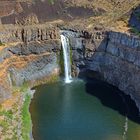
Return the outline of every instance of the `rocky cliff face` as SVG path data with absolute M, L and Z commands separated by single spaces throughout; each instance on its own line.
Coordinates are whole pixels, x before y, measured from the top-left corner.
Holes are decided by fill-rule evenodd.
M 0 47 L 0 71 L 1 69 L 0 78 L 0 102 L 8 98 L 12 95 L 13 89 L 13 87 L 20 86 L 24 83 L 28 82 L 31 86 L 36 85 L 37 81 L 41 80 L 39 79 L 46 80 L 51 75 L 57 75 L 59 72 L 58 55 L 61 48 L 61 43 L 58 37 L 58 31 L 52 27 L 53 28 L 47 27 L 34 27 L 30 28 L 19 28 L 13 29 L 7 28 L 1 32 L 0 39 L 2 43 Z
M 62 33 L 69 37 L 70 45 L 72 49 L 73 64 L 72 66 L 73 76 L 79 76 L 83 72 L 87 72 L 88 70 L 88 75 L 94 75 L 101 78 L 111 84 L 117 87 L 121 90 L 130 95 L 136 102 L 139 107 L 140 105 L 140 54 L 140 39 L 126 34 L 115 32 L 102 30 L 101 28 L 96 28 L 92 31 L 86 31 L 67 28 L 61 28 Z M 49 76 L 52 71 L 58 73 L 58 69 L 59 69 L 57 57 L 61 49 L 60 35 L 60 29 L 54 27 L 48 26 L 44 26 L 23 27 L 16 27 L 11 29 L 8 27 L 5 29 L 3 29 L 0 35 L 0 39 L 2 43 L 14 42 L 14 45 L 3 46 L 1 49 L 0 59 L 1 65 L 0 64 L 1 74 L 1 101 L 5 99 L 11 95 L 10 89 L 15 85 L 18 86 L 22 84 L 27 81 L 33 83 L 30 81 L 35 81 L 38 79 Z
M 2 43 L 17 42 L 22 42 L 27 43 L 33 41 L 42 41 L 52 39 L 58 39 L 59 37 L 59 33 L 58 28 L 55 27 L 50 25 L 44 24 L 39 24 L 41 25 L 25 26 L 18 26 L 8 25 L 2 26 L 4 27 L 0 29 L 1 30 L 0 35 L 0 40 Z
M 135 37 L 120 33 L 114 32 L 107 32 L 100 30 L 96 30 L 90 33 L 88 32 L 66 32 L 69 37 L 70 35 L 70 43 L 72 47 L 73 53 L 73 69 L 77 74 L 83 71 L 88 71 L 87 74 L 92 76 L 95 75 L 99 77 L 111 84 L 117 87 L 121 90 L 130 95 L 135 101 L 140 110 L 140 39 Z

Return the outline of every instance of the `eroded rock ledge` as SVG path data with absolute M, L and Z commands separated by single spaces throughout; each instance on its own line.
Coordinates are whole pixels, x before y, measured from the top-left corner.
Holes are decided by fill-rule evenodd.
M 31 86 L 35 85 L 37 84 L 35 83 L 41 79 L 47 80 L 47 76 L 48 77 L 53 74 L 59 74 L 59 67 L 58 58 L 61 46 L 61 43 L 59 39 L 59 31 L 55 27 L 42 25 L 43 26 L 35 26 L 21 27 L 13 26 L 7 27 L 9 26 L 3 26 L 6 28 L 1 29 L 0 38 L 1 43 L 0 50 L 0 68 L 1 72 L 0 77 L 0 103 L 9 98 L 12 96 L 13 88 L 13 87 L 20 86 L 24 83 L 28 82 Z

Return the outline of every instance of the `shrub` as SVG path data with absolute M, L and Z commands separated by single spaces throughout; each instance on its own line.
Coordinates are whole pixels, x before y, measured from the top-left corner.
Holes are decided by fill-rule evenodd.
M 135 34 L 140 37 L 140 31 L 135 27 L 131 27 L 130 32 L 134 33 Z
M 0 40 L 0 46 L 3 46 L 4 45 Z
M 55 1 L 56 0 L 48 0 L 50 4 L 52 4 L 53 5 Z

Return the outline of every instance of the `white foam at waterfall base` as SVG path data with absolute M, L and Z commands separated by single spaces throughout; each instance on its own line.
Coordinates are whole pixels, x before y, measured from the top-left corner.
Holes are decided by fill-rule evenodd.
M 61 40 L 63 51 L 64 64 L 65 76 L 65 83 L 71 83 L 72 81 L 71 74 L 71 70 L 70 55 L 70 50 L 69 41 L 67 37 L 61 34 L 60 37 L 61 35 Z

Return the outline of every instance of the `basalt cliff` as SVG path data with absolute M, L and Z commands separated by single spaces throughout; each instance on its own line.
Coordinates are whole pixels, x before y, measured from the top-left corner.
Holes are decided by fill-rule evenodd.
M 117 32 L 109 31 L 95 30 L 92 32 L 88 32 L 84 31 L 80 32 L 75 32 L 69 31 L 71 32 L 64 31 L 70 38 L 70 43 L 72 47 L 73 57 L 73 69 L 76 73 L 75 74 L 80 76 L 84 74 L 90 77 L 95 77 L 104 80 L 109 83 L 117 87 L 125 93 L 130 95 L 135 101 L 139 109 L 140 104 L 139 100 L 140 92 L 140 83 L 139 85 L 140 79 L 140 53 L 139 49 L 140 45 L 140 39 L 136 37 L 121 33 Z
M 59 71 L 57 56 L 61 47 L 61 43 L 59 39 L 59 30 L 54 27 L 40 27 L 36 26 L 38 27 L 17 28 L 13 28 L 11 29 L 7 28 L 2 31 L 1 30 L 0 36 L 2 44 L 1 47 L 0 61 L 1 65 L 1 88 L 0 101 L 2 101 L 10 97 L 12 90 L 13 86 L 20 86 L 25 82 L 29 81 L 32 85 L 37 79 L 41 79 L 48 75 L 48 76 L 52 74 L 51 73 L 55 72 L 54 73 Z M 2 45 L 9 43 L 10 41 L 10 44 L 6 45 Z
M 14 85 L 18 86 L 22 85 L 26 81 L 30 81 L 31 83 L 36 80 L 51 74 L 51 72 L 59 72 L 60 67 L 59 64 L 59 57 L 61 50 L 60 32 L 68 37 L 70 42 L 70 46 L 72 51 L 72 58 L 73 64 L 72 66 L 73 76 L 77 76 L 84 72 L 88 74 L 91 73 L 95 76 L 99 77 L 104 80 L 117 87 L 125 93 L 131 95 L 136 102 L 139 107 L 140 102 L 139 98 L 140 90 L 140 53 L 140 38 L 136 37 L 122 33 L 110 31 L 105 30 L 96 28 L 91 31 L 71 29 L 69 27 L 65 28 L 53 27 L 46 27 L 43 25 L 45 27 L 34 27 L 26 28 L 8 29 L 3 31 L 0 36 L 2 43 L 12 42 L 7 46 L 1 47 L 1 53 L 0 57 L 1 65 L 1 76 L 4 76 L 1 79 L 1 101 L 10 95 L 10 93 L 5 91 Z M 4 33 L 8 36 L 3 36 Z
M 71 51 L 72 61 L 72 73 L 73 77 L 81 77 L 83 78 L 88 77 L 100 79 L 116 87 L 132 97 L 140 111 L 140 37 L 139 39 L 140 31 L 139 27 L 140 19 L 140 11 L 139 0 L 129 1 L 131 0 L 122 1 L 124 0 L 108 0 L 104 1 L 96 0 L 71 0 L 73 1 L 65 0 L 40 0 L 36 1 L 32 0 L 9 0 L 0 0 L 0 105 L 0 112 L 3 112 L 3 108 L 16 114 L 15 119 L 9 119 L 8 125 L 4 122 L 8 116 L 0 115 L 0 139 L 13 138 L 18 139 L 22 136 L 23 120 L 18 116 L 22 116 L 22 108 L 26 99 L 24 95 L 18 93 L 25 90 L 27 84 L 30 88 L 43 83 L 49 82 L 59 76 L 63 70 L 62 49 L 61 45 L 60 34 L 63 34 L 68 37 Z M 13 128 L 15 132 L 10 132 Z M 29 92 L 29 88 L 28 90 L 25 92 Z

